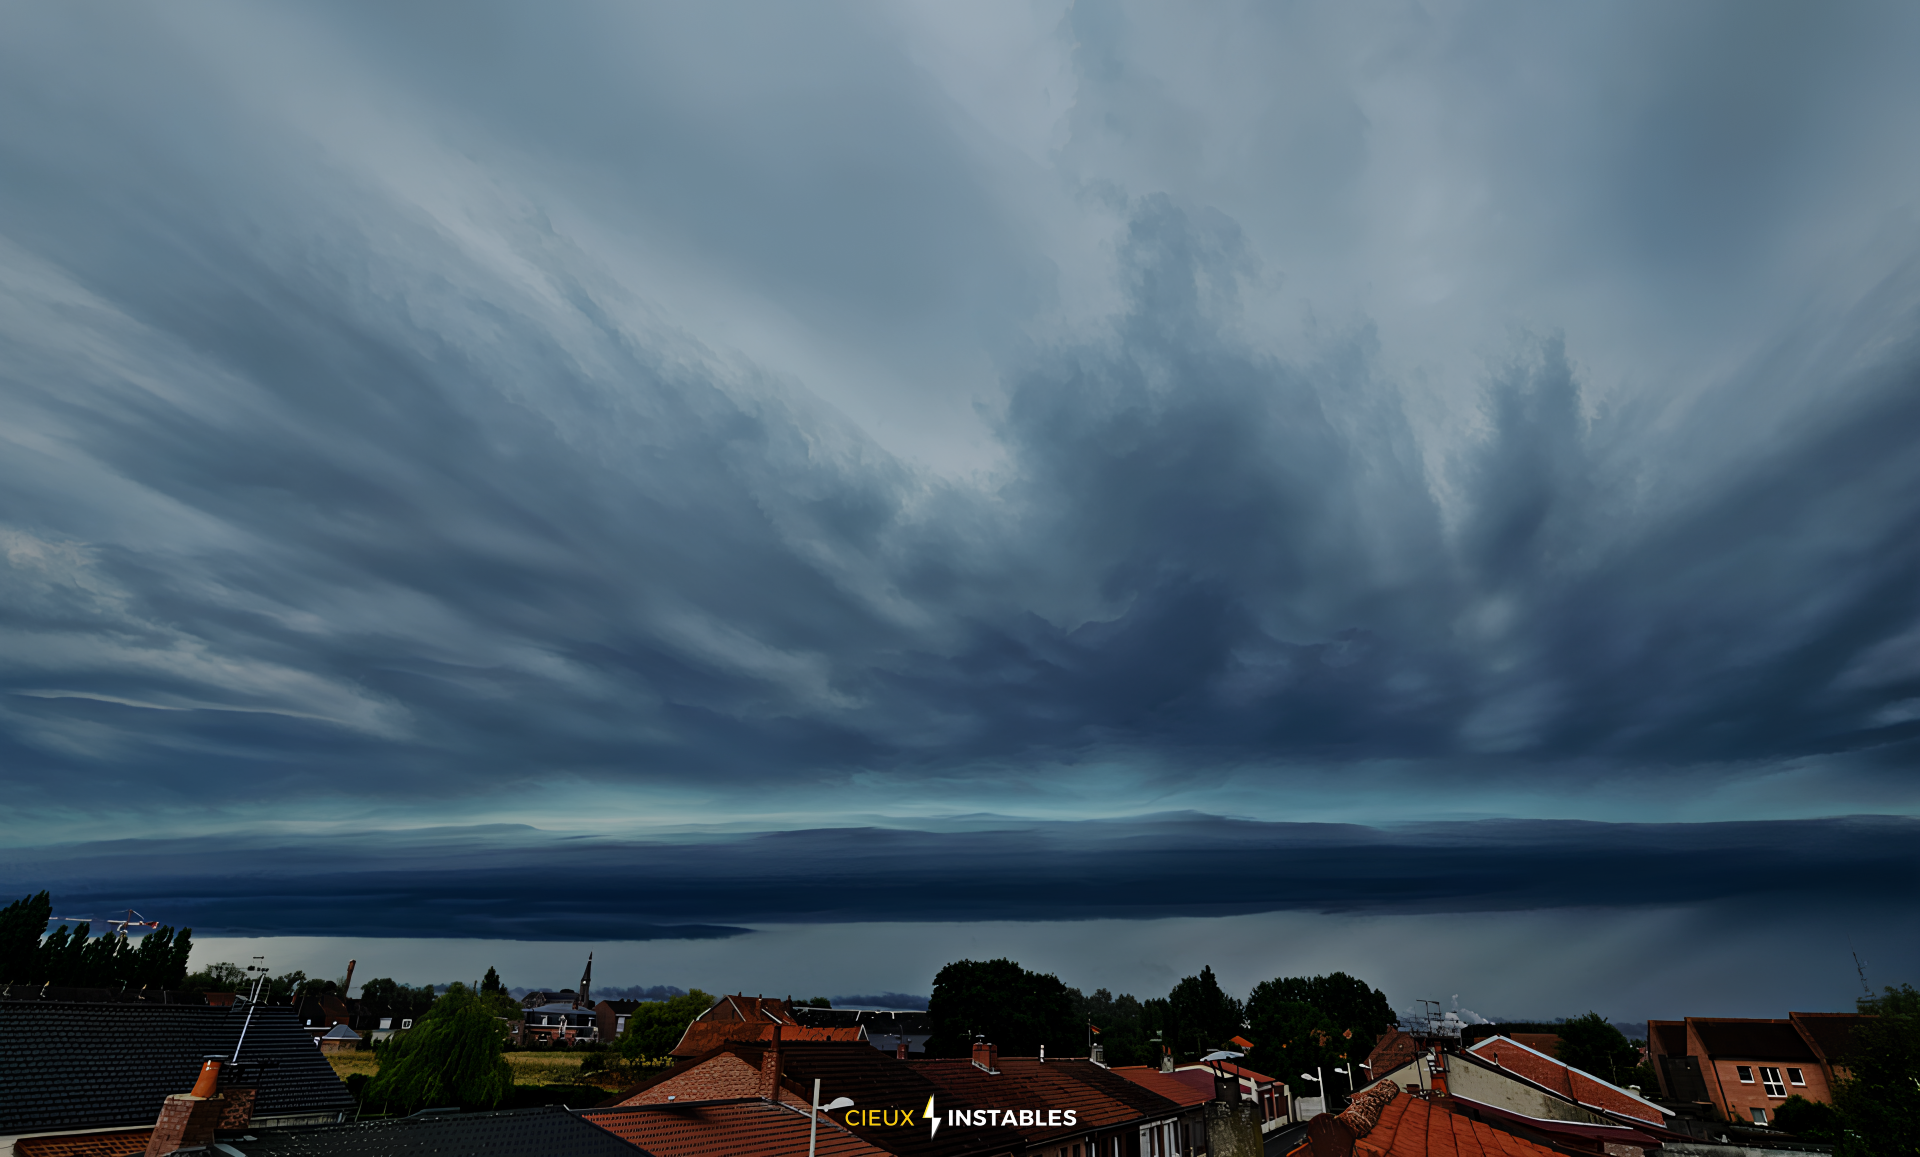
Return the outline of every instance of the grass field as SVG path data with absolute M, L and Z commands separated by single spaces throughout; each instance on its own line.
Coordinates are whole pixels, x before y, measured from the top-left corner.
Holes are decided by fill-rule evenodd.
M 608 1081 L 598 1076 L 583 1082 L 579 1076 L 580 1065 L 586 1054 L 557 1051 L 511 1052 L 505 1054 L 516 1085 L 569 1085 L 579 1083 L 621 1085 L 621 1080 Z M 370 1077 L 378 1072 L 380 1062 L 371 1051 L 328 1054 L 328 1059 L 337 1075 L 343 1080 L 357 1072 Z

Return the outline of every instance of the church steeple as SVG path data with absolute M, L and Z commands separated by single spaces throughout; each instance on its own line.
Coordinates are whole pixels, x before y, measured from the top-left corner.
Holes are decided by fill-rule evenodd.
M 592 959 L 592 952 L 590 951 L 576 997 L 575 1007 L 592 1007 L 589 994 L 590 990 Z

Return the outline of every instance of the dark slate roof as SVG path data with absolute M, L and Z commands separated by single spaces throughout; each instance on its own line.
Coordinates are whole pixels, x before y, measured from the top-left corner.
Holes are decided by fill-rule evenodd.
M 447 1154 L 493 1157 L 651 1157 L 647 1151 L 559 1107 L 491 1112 L 438 1114 L 332 1125 L 219 1134 L 219 1143 L 248 1157 L 401 1157 L 405 1155 Z
M 1829 1062 L 1845 1064 L 1850 1056 L 1853 1032 L 1858 1026 L 1871 1018 L 1860 1014 L 1794 1013 L 1789 1014 L 1791 1019 Z
M 1800 1061 L 1815 1062 L 1816 1057 L 1794 1026 L 1788 1020 L 1689 1018 L 1688 1022 L 1709 1056 L 1726 1059 Z
M 0 1000 L 0 1134 L 57 1129 L 153 1125 L 167 1095 L 190 1092 L 206 1054 L 231 1054 L 246 1016 L 245 1009 L 205 1006 Z M 354 1109 L 343 1084 L 287 1006 L 261 1006 L 248 1029 L 235 1086 L 257 1087 L 256 1118 Z
M 1648 1021 L 1650 1052 L 1674 1056 L 1687 1056 L 1686 1026 L 1684 1021 Z
M 862 1107 L 922 1110 L 930 1096 L 941 1095 L 937 1107 L 1001 1107 L 992 1103 L 973 1105 L 948 1099 L 944 1091 L 913 1066 L 861 1043 L 807 1043 L 782 1044 L 782 1063 L 788 1088 L 807 1097 L 813 1079 L 821 1079 L 823 1099 L 845 1095 Z M 929 1130 L 854 1127 L 851 1132 L 902 1157 L 996 1154 L 1021 1151 L 1024 1139 L 1017 1131 L 1000 1126 L 980 1127 L 941 1134 L 936 1141 Z M 742 1057 L 758 1053 L 742 1047 Z

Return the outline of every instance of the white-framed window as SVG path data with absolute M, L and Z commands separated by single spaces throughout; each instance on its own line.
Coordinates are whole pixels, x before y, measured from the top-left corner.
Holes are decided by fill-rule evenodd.
M 1753 1107 L 1751 1110 L 1752 1119 L 1753 1123 L 1760 1126 L 1764 1126 L 1768 1125 L 1768 1117 L 1767 1110 L 1762 1107 Z
M 380 1018 L 379 1025 L 380 1030 L 390 1030 L 392 1027 L 392 1017 Z
M 1806 1083 L 1804 1076 L 1803 1070 L 1796 1068 L 1788 1068 L 1786 1071 L 1789 1082 L 1795 1086 L 1804 1087 Z
M 1782 1078 L 1780 1069 L 1776 1067 L 1761 1067 L 1761 1074 L 1762 1082 L 1765 1093 L 1769 1097 L 1785 1099 L 1786 1094 L 1786 1088 Z
M 408 1018 L 401 1021 L 401 1028 L 404 1030 L 411 1029 L 413 1023 L 412 1019 Z
M 1736 1067 L 1737 1076 L 1740 1083 L 1749 1084 L 1754 1083 L 1753 1071 L 1751 1066 L 1741 1065 Z

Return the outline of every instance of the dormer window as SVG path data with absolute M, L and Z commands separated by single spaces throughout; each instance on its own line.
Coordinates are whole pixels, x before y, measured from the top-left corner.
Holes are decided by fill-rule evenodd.
M 1754 1084 L 1753 1071 L 1751 1066 L 1740 1065 L 1736 1067 L 1736 1071 L 1739 1082 L 1745 1084 Z

